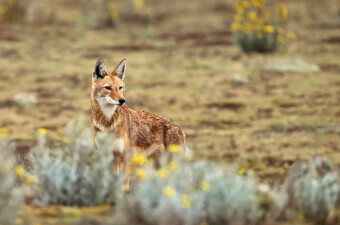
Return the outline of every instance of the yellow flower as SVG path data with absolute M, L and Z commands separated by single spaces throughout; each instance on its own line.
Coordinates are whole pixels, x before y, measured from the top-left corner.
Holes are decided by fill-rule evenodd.
M 298 39 L 297 35 L 295 33 L 291 32 L 289 33 L 288 33 L 287 37 L 292 40 L 295 41 Z
M 242 168 L 237 172 L 241 175 L 243 175 L 245 173 L 245 169 L 243 168 Z
M 259 8 L 263 8 L 264 7 L 264 3 L 262 1 L 256 0 L 252 0 L 252 4 L 256 7 Z
M 264 31 L 268 33 L 273 33 L 274 31 L 274 27 L 270 25 L 266 25 L 265 27 L 264 25 Z
M 144 0 L 134 0 L 134 5 L 135 3 L 136 8 L 143 8 L 144 4 Z
M 206 182 L 207 181 L 202 181 L 200 184 L 200 188 L 204 191 L 208 191 L 211 187 L 210 183 Z
M 250 5 L 249 6 L 249 2 L 245 1 L 242 1 L 241 3 L 244 8 L 248 8 Z
M 0 8 L 0 14 L 2 14 L 6 13 L 8 9 L 7 10 L 7 6 L 1 5 Z
M 244 13 L 244 9 L 242 4 L 237 4 L 235 8 L 236 8 L 237 13 L 241 15 Z
M 240 27 L 239 23 L 233 23 L 231 26 L 231 30 L 234 31 L 239 30 Z
M 25 178 L 25 182 L 28 184 L 36 184 L 37 182 L 37 177 L 32 175 L 27 176 Z
M 183 209 L 184 208 L 191 208 L 192 204 L 191 203 L 190 196 L 186 194 L 182 194 L 181 197 L 181 201 Z
M 285 4 L 284 3 L 280 3 L 278 6 L 278 10 L 280 15 L 281 15 L 283 20 L 285 21 L 287 20 L 288 10 Z
M 47 133 L 47 129 L 43 128 L 39 128 L 38 131 L 40 134 L 46 134 Z
M 170 175 L 169 174 L 168 170 L 167 170 L 163 168 L 161 170 L 160 168 L 157 172 L 159 177 L 162 178 L 166 178 Z
M 9 132 L 7 128 L 0 128 L 0 138 L 7 136 L 8 136 Z
M 178 170 L 180 167 L 178 163 L 174 162 L 171 162 L 167 165 L 168 169 L 173 170 Z
M 254 21 L 257 19 L 257 16 L 255 12 L 252 12 L 248 13 L 248 16 L 249 20 Z
M 170 145 L 168 148 L 169 151 L 173 153 L 177 153 L 181 151 L 181 146 L 177 145 Z
M 137 154 L 133 156 L 131 160 L 131 164 L 136 166 L 139 165 L 143 165 L 147 163 L 147 159 L 144 155 L 140 154 Z
M 318 172 L 316 170 L 315 172 L 314 170 L 313 175 L 315 178 L 319 176 Z
M 173 188 L 169 187 L 165 187 L 163 190 L 163 192 L 166 196 L 171 197 L 175 195 L 175 190 Z
M 25 171 L 21 165 L 19 165 L 15 167 L 14 170 L 16 174 L 20 177 L 23 177 L 25 175 Z
M 137 168 L 136 171 L 136 173 L 140 180 L 146 180 L 147 178 L 147 174 L 146 176 L 145 169 L 143 168 Z
M 277 38 L 278 41 L 280 42 L 284 42 L 284 36 L 282 35 L 278 35 Z

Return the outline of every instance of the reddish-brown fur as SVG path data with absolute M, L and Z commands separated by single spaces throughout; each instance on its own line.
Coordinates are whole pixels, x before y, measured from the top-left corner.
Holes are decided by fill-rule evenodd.
M 123 77 L 124 79 L 125 65 L 124 59 L 110 74 L 103 72 L 103 78 L 96 79 L 96 75 L 92 77 L 92 90 L 91 94 L 92 110 L 92 115 L 91 120 L 93 128 L 93 136 L 96 137 L 97 132 L 102 131 L 114 132 L 113 138 L 124 140 L 124 149 L 112 149 L 118 162 L 118 171 L 125 168 L 128 161 L 127 156 L 129 150 L 133 153 L 141 153 L 147 156 L 153 155 L 159 157 L 166 150 L 169 145 L 179 145 L 184 147 L 185 143 L 185 135 L 179 126 L 172 123 L 169 119 L 145 112 L 136 111 L 123 106 L 117 106 L 111 117 L 109 117 L 105 114 L 101 104 L 95 99 L 101 97 L 110 96 L 115 102 L 120 99 L 124 99 L 124 82 L 119 77 L 116 72 L 117 68 L 124 62 L 123 71 Z M 111 90 L 106 89 L 107 86 L 111 86 Z M 109 103 L 107 107 L 111 107 Z

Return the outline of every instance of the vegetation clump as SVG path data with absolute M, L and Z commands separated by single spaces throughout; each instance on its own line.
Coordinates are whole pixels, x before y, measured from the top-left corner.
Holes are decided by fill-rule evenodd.
M 261 191 L 261 186 L 253 176 L 248 176 L 240 174 L 236 168 L 229 167 L 206 161 L 201 161 L 193 162 L 185 158 L 176 150 L 179 148 L 171 147 L 172 155 L 161 160 L 162 167 L 157 169 L 149 162 L 142 166 L 132 167 L 130 171 L 135 180 L 126 196 L 118 202 L 113 220 L 117 224 L 198 224 L 206 223 L 209 224 L 256 224 L 263 220 L 268 212 L 268 207 L 263 207 L 273 203 L 273 195 L 269 190 Z
M 284 185 L 285 188 L 289 197 L 289 201 L 287 202 L 290 206 L 299 210 L 305 219 L 313 221 L 322 224 L 324 224 L 333 220 L 335 216 L 335 207 L 339 204 L 340 190 L 340 178 L 339 169 L 335 166 L 334 166 L 330 160 L 324 157 L 318 157 L 308 161 L 299 162 L 289 170 Z
M 38 188 L 34 192 L 33 200 L 35 204 L 42 205 L 48 205 L 55 204 L 64 205 L 87 206 L 106 204 L 114 204 L 116 199 L 116 194 L 122 192 L 118 184 L 120 181 L 119 176 L 115 173 L 113 165 L 113 157 L 111 145 L 105 136 L 99 135 L 97 142 L 101 146 L 100 150 L 96 148 L 92 140 L 90 129 L 84 129 L 83 122 L 80 118 L 78 122 L 72 121 L 67 126 L 66 131 L 71 140 L 71 144 L 52 149 L 47 146 L 45 136 L 47 130 L 40 130 L 37 146 L 31 150 L 32 152 L 31 158 L 32 162 L 32 174 L 37 177 L 37 182 Z
M 1 21 L 6 22 L 22 22 L 24 19 L 27 9 L 28 4 L 27 1 L 23 0 L 0 0 L 0 23 Z
M 282 3 L 275 5 L 267 5 L 265 0 L 239 0 L 235 5 L 236 14 L 234 17 L 234 21 L 231 26 L 232 31 L 237 45 L 245 52 L 250 52 L 254 51 L 263 53 L 268 52 L 272 52 L 276 50 L 278 46 L 288 40 L 297 40 L 296 34 L 286 31 L 284 27 L 288 18 L 288 11 L 286 5 Z

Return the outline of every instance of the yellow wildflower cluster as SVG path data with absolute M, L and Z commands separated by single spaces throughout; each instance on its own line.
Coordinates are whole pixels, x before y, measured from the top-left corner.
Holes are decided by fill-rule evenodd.
M 157 172 L 159 177 L 165 179 L 166 177 L 167 179 L 169 175 L 169 171 L 163 168 L 159 169 Z
M 4 137 L 9 135 L 9 132 L 7 128 L 0 128 L 0 139 Z
M 173 161 L 169 162 L 169 164 L 167 166 L 169 170 L 178 170 L 180 167 L 178 163 Z
M 179 153 L 181 150 L 181 146 L 177 145 L 171 145 L 168 147 L 168 151 L 174 153 Z
M 14 170 L 18 177 L 20 177 L 25 183 L 30 184 L 36 184 L 37 182 L 37 177 L 32 175 L 28 174 L 21 165 L 19 165 L 15 167 Z
M 141 166 L 146 164 L 147 163 L 147 159 L 144 155 L 140 154 L 137 154 L 133 156 L 131 160 L 131 164 L 134 166 Z
M 183 209 L 184 208 L 191 208 L 192 203 L 191 205 L 191 203 L 190 196 L 186 194 L 182 194 L 181 197 L 181 201 Z
M 274 35 L 278 42 L 282 42 L 289 39 L 292 40 L 297 40 L 297 36 L 293 33 L 286 33 L 282 27 L 287 20 L 288 16 L 288 11 L 286 5 L 282 3 L 279 4 L 274 7 L 275 10 L 272 10 L 273 7 L 267 7 L 266 0 L 238 0 L 235 6 L 236 14 L 234 17 L 234 21 L 231 26 L 231 31 L 242 33 L 247 35 L 250 34 L 256 34 L 258 38 L 262 38 L 266 35 Z
M 147 176 L 144 168 L 137 168 L 136 171 L 136 173 L 139 179 L 142 180 L 142 181 L 147 179 Z
M 204 191 L 208 191 L 211 187 L 210 183 L 206 182 L 207 181 L 202 181 L 200 184 L 200 188 Z
M 38 133 L 42 134 L 46 134 L 47 133 L 47 129 L 43 128 L 39 128 L 38 131 Z
M 165 187 L 163 190 L 163 192 L 166 196 L 171 197 L 175 195 L 175 190 L 173 188 L 169 187 Z

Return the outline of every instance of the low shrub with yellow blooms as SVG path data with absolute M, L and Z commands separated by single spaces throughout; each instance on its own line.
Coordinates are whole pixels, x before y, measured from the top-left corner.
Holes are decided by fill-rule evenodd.
M 33 175 L 32 175 L 25 171 L 23 167 L 21 165 L 17 165 L 14 169 L 14 170 L 16 174 L 24 183 L 29 184 L 36 184 L 37 182 L 37 177 Z
M 1 21 L 18 22 L 22 22 L 26 13 L 27 9 L 27 1 L 23 0 L 4 0 L 0 1 L 0 23 Z
M 237 45 L 245 52 L 250 52 L 254 51 L 259 52 L 273 52 L 284 42 L 297 40 L 297 35 L 291 32 L 287 32 L 284 28 L 288 18 L 288 10 L 284 2 L 273 6 L 268 6 L 266 0 L 238 0 L 235 5 L 236 14 L 233 23 L 230 25 Z

